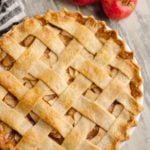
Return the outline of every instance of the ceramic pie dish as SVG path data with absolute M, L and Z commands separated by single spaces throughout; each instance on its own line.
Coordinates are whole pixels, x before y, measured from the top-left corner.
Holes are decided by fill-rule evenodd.
M 129 139 L 128 129 L 137 125 L 136 118 L 141 112 L 143 108 L 139 101 L 142 96 L 141 86 L 143 81 L 140 72 L 139 65 L 134 60 L 134 56 L 132 51 L 128 51 L 126 47 L 126 43 L 119 38 L 116 31 L 107 28 L 104 22 L 95 20 L 94 17 L 83 17 L 80 12 L 70 12 L 67 9 L 57 12 L 50 10 L 44 15 L 31 18 L 27 18 L 20 24 L 13 27 L 11 31 L 3 36 L 0 41 L 0 60 L 1 64 L 0 69 L 0 148 L 19 149 L 34 149 L 73 150 L 115 150 L 119 148 L 119 143 Z

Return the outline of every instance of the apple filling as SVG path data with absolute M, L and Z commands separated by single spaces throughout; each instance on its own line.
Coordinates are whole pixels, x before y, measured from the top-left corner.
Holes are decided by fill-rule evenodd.
M 18 133 L 13 130 L 7 125 L 3 123 L 0 121 L 0 149 L 13 149 L 14 146 L 18 143 L 21 138 L 21 137 Z

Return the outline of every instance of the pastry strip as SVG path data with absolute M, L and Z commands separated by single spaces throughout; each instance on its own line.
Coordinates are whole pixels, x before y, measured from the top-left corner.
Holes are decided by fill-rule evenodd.
M 119 97 L 119 95 L 123 90 L 123 88 L 125 88 L 129 82 L 129 79 L 127 77 L 120 73 L 118 73 L 110 83 L 103 91 L 99 96 L 96 101 L 96 103 L 103 107 L 108 109 L 111 104 Z
M 23 53 L 26 49 L 26 48 L 22 46 L 9 35 L 5 35 L 3 38 L 2 46 L 1 46 L 3 50 L 9 54 L 10 56 L 16 60 L 18 59 L 21 54 L 23 54 Z
M 71 41 L 64 50 L 59 56 L 58 62 L 54 65 L 54 69 L 58 72 L 60 72 L 62 75 L 62 72 L 66 71 L 66 70 L 74 60 L 77 55 L 79 54 L 83 47 L 79 42 L 74 39 L 72 40 Z
M 18 103 L 15 109 L 21 113 L 25 116 L 31 111 L 38 102 L 39 101 L 43 98 L 44 94 L 45 96 L 47 92 L 48 94 L 47 90 L 48 92 L 48 88 L 45 84 L 40 81 L 38 81 L 36 85 L 32 88 L 27 91 L 23 97 Z
M 75 60 L 71 66 L 76 69 L 82 74 L 90 80 L 94 82 L 95 84 L 101 88 L 102 88 L 106 87 L 109 82 L 111 81 L 111 77 L 101 68 L 96 65 L 90 61 L 85 59 L 81 56 L 77 56 Z
M 114 60 L 121 48 L 120 47 L 114 40 L 110 38 L 104 45 L 101 49 L 101 50 L 98 51 L 94 59 L 94 60 L 99 67 L 106 67 L 104 66 L 108 65 Z
M 58 144 L 52 139 L 48 137 L 47 137 L 41 147 L 41 148 L 38 149 L 41 150 L 46 150 L 48 149 L 51 150 L 49 149 L 56 150 L 54 149 L 59 150 L 66 150 L 66 149 L 62 147 L 62 146 Z
M 115 120 L 116 118 L 106 110 L 102 107 L 100 105 L 96 105 L 98 104 L 92 102 L 86 98 L 81 96 L 81 98 L 73 104 L 73 107 L 77 110 L 84 116 L 88 118 L 104 129 L 105 129 L 107 132 Z M 100 117 L 101 119 L 98 118 Z
M 66 137 L 64 141 L 63 142 L 62 146 L 68 150 L 76 150 L 79 144 L 83 142 L 83 141 L 86 137 L 90 130 L 94 127 L 94 123 L 87 119 L 83 117 L 82 117 L 80 121 L 78 123 Z M 70 140 L 71 139 L 73 140 Z
M 57 101 L 53 104 L 53 108 L 61 113 L 65 114 L 72 106 L 74 102 L 74 101 L 78 101 L 78 99 L 83 92 L 87 90 L 87 88 L 90 86 L 91 82 L 87 79 L 83 77 L 85 76 L 79 75 L 78 75 L 74 81 L 70 84 L 60 96 Z
M 8 125 L 22 135 L 24 135 L 28 129 L 29 130 L 32 126 L 32 124 L 25 118 L 24 117 L 24 116 L 12 108 L 11 108 L 6 104 L 2 101 L 0 99 L 0 120 L 7 124 L 10 124 Z
M 45 17 L 45 19 L 51 23 L 52 24 L 66 31 L 72 35 L 80 42 L 84 45 L 87 50 L 93 54 L 94 54 L 99 50 L 101 49 L 102 45 L 98 40 L 94 34 L 86 27 L 84 25 L 80 24 L 73 19 L 72 17 L 66 16 L 66 18 L 63 18 L 65 17 L 60 15 L 60 16 L 56 14 L 52 15 L 51 12 L 48 12 Z
M 55 31 L 51 26 L 51 28 L 47 25 L 45 26 L 40 28 L 35 32 L 32 34 L 35 36 L 44 43 L 47 47 L 58 55 L 62 52 L 61 51 L 65 48 L 65 46 L 61 40 L 60 40 L 58 35 L 57 35 Z
M 132 63 L 128 60 L 125 61 L 125 60 L 118 58 L 117 59 L 113 59 L 115 60 L 110 64 L 113 66 L 118 69 L 123 73 L 130 79 L 132 79 L 134 75 L 134 70 L 135 68 Z
M 72 128 L 72 126 L 65 117 L 53 108 L 48 104 L 42 100 L 41 101 L 40 100 L 34 108 L 33 109 L 33 113 L 34 111 L 37 115 L 38 114 L 39 117 L 53 127 L 64 137 L 67 135 Z
M 59 74 L 52 69 L 50 68 L 45 64 L 41 61 L 37 61 L 30 70 L 29 72 L 35 77 L 41 80 L 46 84 L 54 91 L 59 95 L 60 93 L 64 91 L 64 90 L 67 86 L 67 84 Z
M 47 138 L 48 134 L 52 129 L 50 126 L 41 120 L 39 120 L 36 124 L 36 125 L 31 128 L 24 134 L 22 138 L 16 146 L 15 148 L 18 149 L 29 149 L 31 150 L 39 148 L 46 138 Z
M 19 43 L 25 39 L 26 37 L 34 32 L 36 32 L 37 29 L 41 27 L 41 23 L 38 21 L 37 20 L 37 19 L 26 18 L 23 23 L 22 23 L 18 25 L 13 27 L 13 31 L 12 32 L 13 34 L 11 35 L 14 39 L 15 40 Z
M 19 99 L 21 99 L 25 93 L 26 93 L 28 89 L 21 84 L 21 83 L 14 75 L 7 71 L 4 71 L 0 72 L 0 84 L 4 87 L 11 93 Z
M 46 48 L 46 46 L 41 43 L 37 38 L 32 44 L 19 58 L 13 66 L 10 71 L 12 71 L 10 72 L 18 78 L 21 79 L 27 74 L 29 70 L 35 62 L 37 60 L 41 57 L 44 52 Z
M 84 140 L 78 147 L 77 150 L 103 150 L 101 148 L 93 144 L 88 140 Z
M 121 93 L 117 99 L 117 101 L 121 103 L 125 108 L 125 109 L 133 114 L 137 115 L 138 113 L 142 111 L 143 107 L 141 106 L 137 100 L 136 100 L 130 95 L 126 92 L 125 91 Z

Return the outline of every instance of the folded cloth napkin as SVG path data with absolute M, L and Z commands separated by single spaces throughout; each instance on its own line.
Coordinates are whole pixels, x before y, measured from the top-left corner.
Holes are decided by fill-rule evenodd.
M 0 0 L 0 35 L 5 32 L 8 31 L 11 26 L 11 25 L 15 24 L 19 22 L 25 17 L 24 6 L 22 2 L 20 1 L 22 0 Z

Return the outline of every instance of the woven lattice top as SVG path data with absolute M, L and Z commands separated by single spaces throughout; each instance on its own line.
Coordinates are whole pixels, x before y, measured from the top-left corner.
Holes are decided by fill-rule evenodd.
M 0 148 L 8 147 L 11 149 L 23 149 L 27 150 L 34 149 L 41 149 L 46 150 L 50 149 L 57 150 L 112 150 L 117 149 L 119 142 L 128 139 L 127 129 L 132 126 L 136 125 L 135 116 L 141 112 L 142 108 L 139 104 L 138 100 L 142 95 L 140 88 L 142 80 L 139 74 L 139 67 L 133 60 L 133 52 L 126 51 L 125 43 L 119 39 L 116 31 L 107 29 L 104 22 L 100 21 L 96 21 L 93 17 L 84 17 L 78 12 L 72 13 L 65 10 L 58 12 L 49 11 L 43 16 L 37 16 L 31 19 L 25 19 L 23 23 L 13 27 L 12 31 L 3 36 L 0 42 L 0 110 Z

